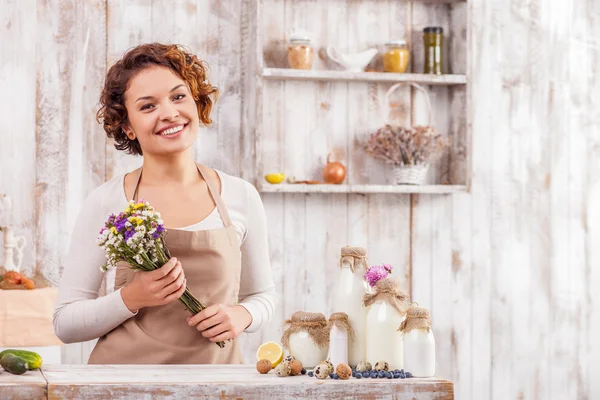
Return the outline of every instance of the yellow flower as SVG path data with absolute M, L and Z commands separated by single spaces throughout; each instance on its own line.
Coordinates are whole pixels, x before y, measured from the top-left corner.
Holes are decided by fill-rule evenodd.
M 128 220 L 130 222 L 133 224 L 140 225 L 143 223 L 143 220 L 137 217 L 129 217 Z
M 111 232 L 116 235 L 118 232 L 117 230 L 114 226 L 110 228 Z
M 134 209 L 137 210 L 142 208 L 146 205 L 143 203 L 138 203 L 134 205 Z

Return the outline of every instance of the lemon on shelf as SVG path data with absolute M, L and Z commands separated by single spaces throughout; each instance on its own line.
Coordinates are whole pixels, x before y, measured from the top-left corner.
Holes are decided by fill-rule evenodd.
M 274 368 L 283 360 L 284 352 L 282 347 L 279 343 L 273 342 L 267 342 L 261 345 L 260 345 L 256 353 L 257 361 L 264 360 L 262 359 L 269 360 L 272 364 L 272 368 Z
M 265 175 L 265 180 L 270 183 L 273 184 L 278 184 L 284 181 L 285 177 L 285 174 L 283 173 L 273 173 Z

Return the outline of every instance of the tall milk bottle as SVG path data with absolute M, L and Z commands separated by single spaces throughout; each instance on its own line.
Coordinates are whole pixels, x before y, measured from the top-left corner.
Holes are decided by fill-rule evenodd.
M 363 305 L 363 297 L 367 290 L 367 285 L 364 279 L 364 275 L 367 269 L 366 254 L 366 249 L 359 247 L 354 247 L 346 246 L 341 249 L 340 266 L 340 271 L 336 285 L 333 304 L 334 311 L 346 313 L 351 326 L 354 332 L 353 339 L 348 341 L 348 362 L 350 366 L 354 367 L 361 361 L 365 361 L 366 351 L 366 309 Z

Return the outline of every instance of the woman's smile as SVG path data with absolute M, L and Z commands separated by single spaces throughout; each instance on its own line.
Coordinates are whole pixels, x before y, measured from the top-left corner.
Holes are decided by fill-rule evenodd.
M 182 135 L 184 131 L 187 127 L 188 123 L 172 124 L 168 126 L 162 128 L 155 134 L 167 139 L 174 139 Z

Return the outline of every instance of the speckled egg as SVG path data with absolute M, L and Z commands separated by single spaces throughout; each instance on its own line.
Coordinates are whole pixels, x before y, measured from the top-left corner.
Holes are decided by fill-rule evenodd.
M 264 359 L 257 362 L 256 367 L 257 371 L 262 374 L 266 374 L 267 373 L 272 369 L 272 365 L 271 361 Z
M 375 368 L 373 368 L 377 371 L 388 371 L 389 369 L 389 364 L 385 361 L 381 360 L 383 361 L 379 361 L 375 364 Z
M 296 359 L 295 358 L 295 357 L 291 355 L 288 355 L 288 356 L 284 358 L 284 361 L 290 362 Z
M 313 371 L 315 377 L 319 379 L 324 379 L 328 377 L 330 373 L 328 365 L 324 364 L 318 364 Z
M 302 363 L 298 360 L 294 359 L 289 362 L 291 369 L 291 375 L 294 376 L 301 374 L 303 367 Z
M 285 361 L 283 361 L 275 367 L 275 374 L 280 377 L 285 377 L 290 375 L 291 371 L 291 367 L 289 363 Z
M 332 363 L 328 360 L 323 360 L 325 361 L 322 361 L 318 364 L 323 364 L 327 366 L 328 374 L 329 374 L 333 373 L 335 369 Z
M 336 373 L 339 377 L 340 379 L 344 380 L 349 379 L 352 374 L 352 370 L 350 366 L 344 363 L 341 363 L 337 365 L 336 369 Z
M 358 372 L 364 372 L 372 370 L 372 366 L 370 362 L 366 361 L 360 361 L 356 368 L 357 373 Z

